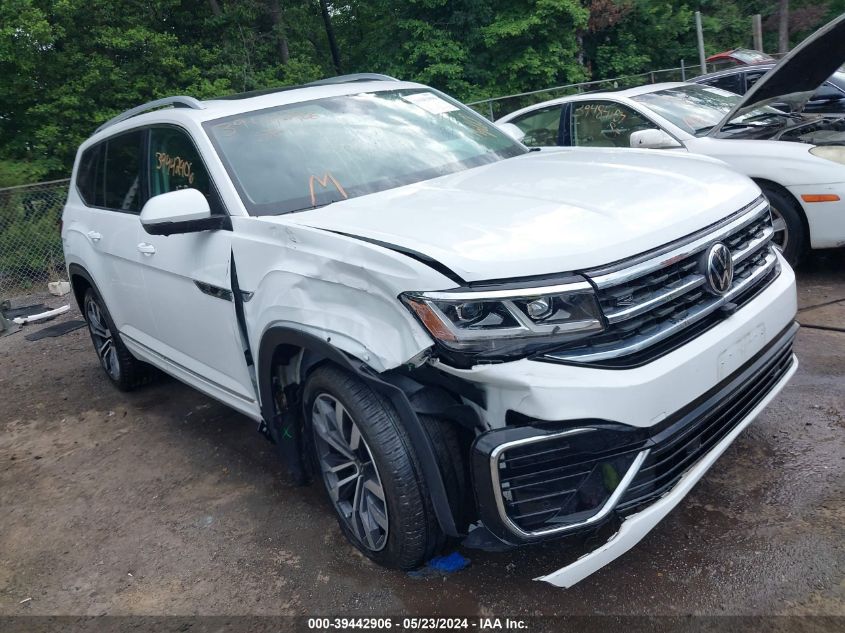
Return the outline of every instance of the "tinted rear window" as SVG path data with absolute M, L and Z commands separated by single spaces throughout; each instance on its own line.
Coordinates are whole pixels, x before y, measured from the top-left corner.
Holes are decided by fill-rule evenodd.
M 143 136 L 143 131 L 135 131 L 115 136 L 88 149 L 82 154 L 77 179 L 77 188 L 84 202 L 91 206 L 135 213 L 140 211 L 142 193 L 141 186 L 141 156 Z

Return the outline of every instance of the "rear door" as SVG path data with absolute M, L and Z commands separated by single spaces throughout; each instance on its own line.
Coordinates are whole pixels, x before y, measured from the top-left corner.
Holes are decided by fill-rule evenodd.
M 75 203 L 68 216 L 73 220 L 66 233 L 69 240 L 74 240 L 73 251 L 79 255 L 80 261 L 92 277 L 119 332 L 130 337 L 156 336 L 154 320 L 146 299 L 140 255 L 137 249 L 137 232 L 140 225 L 138 216 L 143 203 L 142 162 L 144 131 L 137 130 L 116 135 L 89 148 L 83 153 L 76 182 L 81 204 Z
M 561 133 L 561 122 L 564 105 L 557 105 L 535 110 L 509 121 L 518 127 L 524 134 L 521 140 L 524 144 L 533 147 L 554 146 L 562 144 Z
M 246 346 L 237 320 L 231 281 L 231 262 L 232 234 L 230 230 L 206 231 L 166 236 L 148 234 L 139 223 L 137 241 L 143 268 L 147 297 L 155 318 L 157 335 L 155 340 L 145 342 L 166 364 L 169 371 L 202 390 L 249 415 L 255 416 L 258 411 L 253 383 L 245 354 Z M 188 133 L 178 126 L 163 126 L 150 127 L 145 158 L 149 197 L 185 188 L 197 189 L 206 196 L 213 214 L 227 214 L 200 154 Z

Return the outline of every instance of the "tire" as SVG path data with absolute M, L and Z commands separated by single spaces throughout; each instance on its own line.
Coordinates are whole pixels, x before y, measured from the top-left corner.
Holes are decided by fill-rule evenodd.
M 87 323 L 90 335 L 102 367 L 111 382 L 121 391 L 130 391 L 151 381 L 153 373 L 151 367 L 135 358 L 124 345 L 103 300 L 93 288 L 88 288 L 83 299 L 83 315 Z
M 795 267 L 799 265 L 806 254 L 808 243 L 808 237 L 801 211 L 793 199 L 772 186 L 763 184 L 761 189 L 771 205 L 773 223 L 775 228 L 774 242 L 781 250 L 785 258 L 791 266 Z
M 303 400 L 307 430 L 315 468 L 323 482 L 343 533 L 362 553 L 382 566 L 406 570 L 416 568 L 431 558 L 445 545 L 446 539 L 438 524 L 412 443 L 398 415 L 390 402 L 354 376 L 334 366 L 322 366 L 307 379 Z M 442 424 L 437 420 L 422 416 L 442 466 L 446 452 L 455 450 L 449 438 L 441 432 Z M 460 468 L 459 455 L 444 472 L 447 490 Z

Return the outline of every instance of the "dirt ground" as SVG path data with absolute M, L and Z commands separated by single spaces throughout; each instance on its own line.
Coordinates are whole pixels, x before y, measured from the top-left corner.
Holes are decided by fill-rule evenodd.
M 748 428 L 681 505 L 632 551 L 568 591 L 531 581 L 569 560 L 560 542 L 498 554 L 461 550 L 473 562 L 467 569 L 444 577 L 420 579 L 374 566 L 345 542 L 319 486 L 299 488 L 287 483 L 272 447 L 257 432 L 252 422 L 170 378 L 128 395 L 111 388 L 100 368 L 85 328 L 60 337 L 29 343 L 22 332 L 0 339 L 0 615 L 37 614 L 289 614 L 308 615 L 465 614 L 845 614 L 845 251 L 814 256 L 798 275 L 802 328 L 796 340 L 801 369 L 780 397 Z M 80 318 L 75 309 L 58 320 Z

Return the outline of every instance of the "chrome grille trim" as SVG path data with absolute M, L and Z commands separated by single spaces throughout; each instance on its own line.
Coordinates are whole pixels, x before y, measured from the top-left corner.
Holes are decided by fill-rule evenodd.
M 670 289 L 663 293 L 654 297 L 643 303 L 634 305 L 630 307 L 605 313 L 605 316 L 610 324 L 617 323 L 642 314 L 661 304 L 683 295 L 705 283 L 704 275 L 696 274 L 690 276 L 680 285 Z
M 682 244 L 673 248 L 669 251 L 627 267 L 623 265 L 617 270 L 594 276 L 589 270 L 585 273 L 599 289 L 619 285 L 664 268 L 678 261 L 685 259 L 702 250 L 714 242 L 720 241 L 743 228 L 765 213 L 769 213 L 769 203 L 763 198 L 759 198 L 746 213 L 742 213 L 734 219 L 711 232 L 694 238 L 690 241 L 684 240 Z
M 505 526 L 513 532 L 523 538 L 533 538 L 574 531 L 584 527 L 598 523 L 608 516 L 624 495 L 649 453 L 649 449 L 645 449 L 638 452 L 632 463 L 608 499 L 594 514 L 579 522 L 536 530 L 526 531 L 516 525 L 507 512 L 499 470 L 499 461 L 508 449 L 576 434 L 591 432 L 595 430 L 591 428 L 577 428 L 545 436 L 538 436 L 501 444 L 491 453 L 489 463 L 492 482 L 499 516 Z
M 714 301 L 692 309 L 688 313 L 686 317 L 677 321 L 665 321 L 654 334 L 635 336 L 631 342 L 623 347 L 611 349 L 600 352 L 591 352 L 587 350 L 574 350 L 563 352 L 547 354 L 549 358 L 572 361 L 591 362 L 615 358 L 643 350 L 679 332 L 704 318 L 752 287 L 771 272 L 777 266 L 777 259 L 774 253 L 770 251 L 766 255 L 766 262 L 764 267 L 757 268 L 749 277 L 736 284 L 729 292 L 720 297 L 714 297 Z
M 774 234 L 769 207 L 765 199 L 761 198 L 714 227 L 709 233 L 699 233 L 661 248 L 656 255 L 643 255 L 617 265 L 583 273 L 597 286 L 597 297 L 607 324 L 603 331 L 568 347 L 545 354 L 544 358 L 553 361 L 588 363 L 620 359 L 629 355 L 647 353 L 648 348 L 680 333 L 735 300 L 740 304 L 758 288 L 764 287 L 775 277 L 779 264 L 771 242 Z M 718 241 L 730 248 L 734 269 L 732 287 L 721 297 L 709 290 L 703 271 L 705 251 Z

